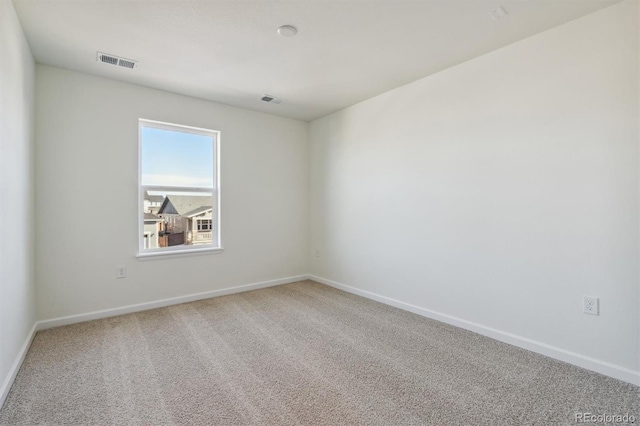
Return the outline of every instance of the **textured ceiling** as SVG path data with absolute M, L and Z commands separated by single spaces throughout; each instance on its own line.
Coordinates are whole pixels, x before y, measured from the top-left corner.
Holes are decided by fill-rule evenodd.
M 284 0 L 208 0 L 128 0 L 12 0 L 37 62 L 183 94 L 240 107 L 305 120 L 311 120 L 478 56 L 617 2 L 613 0 L 411 0 Z M 140 61 L 138 69 L 130 70 L 96 62 L 96 50 Z M 283 24 L 295 25 L 299 31 L 297 37 L 285 38 L 276 35 L 276 29 Z M 283 105 L 265 104 L 258 99 L 265 93 L 288 99 Z M 488 13 L 501 4 L 509 14 L 505 19 L 494 21 Z

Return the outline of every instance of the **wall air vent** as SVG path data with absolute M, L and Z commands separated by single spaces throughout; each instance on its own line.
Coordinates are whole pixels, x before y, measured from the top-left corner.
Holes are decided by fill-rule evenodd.
M 285 102 L 286 102 L 286 100 L 281 98 L 278 98 L 270 95 L 264 94 L 260 99 L 260 100 L 268 103 L 277 104 L 281 104 Z
M 107 54 L 101 52 L 97 52 L 97 61 L 109 64 L 118 66 L 132 69 L 136 68 L 138 62 L 132 60 L 119 57 L 113 55 Z

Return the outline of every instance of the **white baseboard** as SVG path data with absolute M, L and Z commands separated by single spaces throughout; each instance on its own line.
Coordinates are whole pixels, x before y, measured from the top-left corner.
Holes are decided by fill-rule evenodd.
M 13 364 L 0 388 L 0 409 L 2 408 L 5 402 L 11 388 L 23 362 L 37 330 L 37 323 L 35 323 L 31 329 Z
M 137 312 L 179 304 L 205 299 L 238 293 L 290 283 L 309 279 L 309 275 L 298 275 L 284 278 L 237 286 L 171 298 L 125 306 L 121 307 L 68 316 L 36 322 L 37 330 L 42 330 L 50 328 L 83 322 Z
M 636 385 L 640 386 L 640 372 L 583 355 L 530 339 L 445 314 L 434 311 L 340 283 L 314 275 L 309 275 L 310 279 L 329 286 L 423 316 L 477 333 L 511 345 L 525 349 L 614 378 Z
M 81 314 L 40 321 L 35 323 L 25 341 L 0 389 L 0 409 L 4 403 L 27 353 L 35 334 L 39 330 L 131 313 L 205 299 L 265 288 L 310 279 L 335 288 L 446 323 L 519 347 L 590 370 L 636 385 L 640 385 L 640 372 L 572 352 L 543 343 L 458 318 L 346 285 L 314 275 L 299 275 L 285 278 L 232 287 L 172 298 Z
M 116 308 L 103 310 L 40 321 L 36 322 L 32 328 L 25 342 L 19 352 L 11 368 L 0 389 L 0 408 L 2 408 L 35 335 L 37 331 L 55 327 L 110 317 L 152 309 L 185 303 L 215 297 L 255 290 L 309 279 L 309 275 L 301 275 L 238 286 L 172 298 L 137 304 Z

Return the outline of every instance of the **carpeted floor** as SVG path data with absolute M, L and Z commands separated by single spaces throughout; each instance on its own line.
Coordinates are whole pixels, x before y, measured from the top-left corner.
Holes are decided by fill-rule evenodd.
M 0 425 L 391 425 L 475 425 L 574 424 L 574 413 L 634 414 L 640 423 L 639 388 L 444 324 L 308 281 L 47 330 L 38 332 L 0 416 Z

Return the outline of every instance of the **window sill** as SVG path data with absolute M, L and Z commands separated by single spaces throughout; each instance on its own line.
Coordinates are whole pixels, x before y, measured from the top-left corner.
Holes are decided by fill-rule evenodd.
M 224 249 L 221 247 L 209 247 L 205 248 L 201 248 L 180 250 L 171 250 L 159 252 L 145 252 L 137 253 L 136 256 L 139 261 L 154 260 L 161 258 L 165 258 L 180 257 L 197 255 L 214 254 L 222 253 Z

